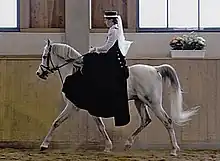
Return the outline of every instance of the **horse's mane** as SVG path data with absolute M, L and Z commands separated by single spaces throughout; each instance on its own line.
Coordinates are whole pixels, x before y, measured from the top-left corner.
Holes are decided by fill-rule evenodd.
M 61 43 L 52 43 L 52 49 L 54 53 L 58 54 L 58 55 L 67 59 L 74 58 L 72 59 L 76 59 L 76 58 L 81 56 L 81 54 L 76 50 L 74 48 L 67 44 Z

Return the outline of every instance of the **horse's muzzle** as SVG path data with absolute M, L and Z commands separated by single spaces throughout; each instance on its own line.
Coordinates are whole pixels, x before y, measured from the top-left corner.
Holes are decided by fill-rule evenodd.
M 48 72 L 44 71 L 41 75 L 39 72 L 36 72 L 36 75 L 40 78 L 44 80 L 46 80 L 48 77 Z

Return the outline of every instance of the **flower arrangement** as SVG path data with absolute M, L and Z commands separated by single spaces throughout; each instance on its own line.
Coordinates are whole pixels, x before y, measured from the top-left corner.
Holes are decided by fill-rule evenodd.
M 193 32 L 189 33 L 190 34 L 175 37 L 171 40 L 169 44 L 173 51 L 174 50 L 203 50 L 206 46 L 206 40 L 202 37 L 197 36 L 194 32 Z

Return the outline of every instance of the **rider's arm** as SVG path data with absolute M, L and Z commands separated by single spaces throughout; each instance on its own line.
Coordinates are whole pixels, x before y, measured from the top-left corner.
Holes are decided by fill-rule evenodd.
M 96 51 L 99 52 L 104 53 L 108 52 L 109 49 L 113 46 L 116 41 L 118 37 L 117 36 L 118 29 L 115 27 L 111 28 L 110 27 L 107 37 L 108 37 L 106 42 L 103 46 L 99 47 L 96 47 Z

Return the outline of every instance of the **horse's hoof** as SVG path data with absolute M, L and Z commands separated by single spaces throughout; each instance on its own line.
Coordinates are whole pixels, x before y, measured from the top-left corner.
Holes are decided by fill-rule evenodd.
M 130 150 L 133 144 L 134 140 L 131 138 L 129 138 L 125 143 L 124 151 L 125 149 L 125 151 Z
M 104 153 L 110 153 L 112 151 L 110 149 L 106 149 L 105 148 Z
M 40 149 L 40 151 L 44 151 L 48 149 L 48 147 L 41 146 Z
M 176 157 L 177 155 L 177 153 L 172 152 L 171 151 L 170 156 Z
M 132 145 L 130 144 L 125 144 L 124 150 L 126 151 L 130 150 Z
M 106 144 L 105 147 L 104 152 L 106 153 L 110 153 L 112 149 L 112 145 L 113 146 L 111 141 L 108 141 L 104 144 Z
M 177 156 L 177 152 L 181 151 L 180 150 L 180 148 L 178 146 L 177 148 L 172 150 L 170 154 L 172 156 L 176 157 Z

